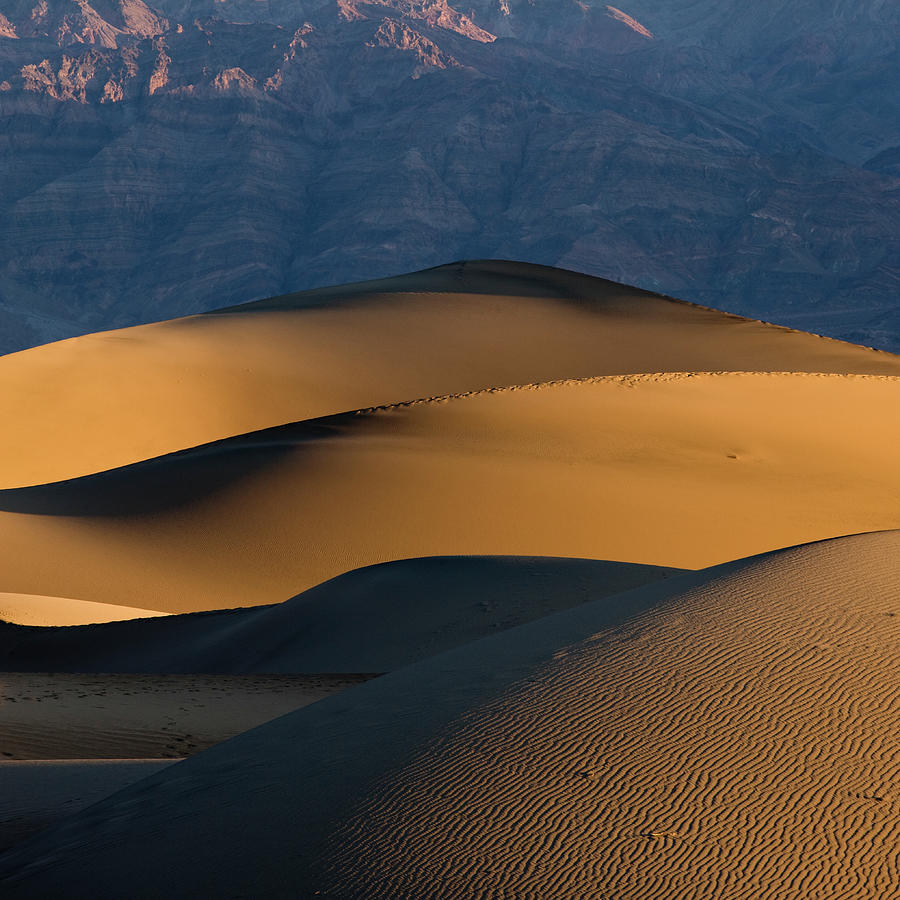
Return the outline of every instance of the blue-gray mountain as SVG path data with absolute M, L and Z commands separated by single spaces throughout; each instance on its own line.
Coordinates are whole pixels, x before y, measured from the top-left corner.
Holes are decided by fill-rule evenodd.
M 620 0 L 627 8 L 565 0 L 192 0 L 0 0 L 0 351 L 80 332 L 189 313 L 321 284 L 385 275 L 462 258 L 506 257 L 573 268 L 737 312 L 896 350 L 900 345 L 900 4 L 878 0 Z

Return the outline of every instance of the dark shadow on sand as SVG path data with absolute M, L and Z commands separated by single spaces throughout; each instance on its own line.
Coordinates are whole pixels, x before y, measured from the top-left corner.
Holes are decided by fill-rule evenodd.
M 82 626 L 38 627 L 0 623 L 0 671 L 141 673 L 300 674 L 331 672 L 385 672 L 476 639 L 606 596 L 611 596 L 679 574 L 682 570 L 627 563 L 570 558 L 486 556 L 441 556 L 388 562 L 346 572 L 281 603 L 259 607 L 195 613 Z
M 272 465 L 304 444 L 334 437 L 340 433 L 337 425 L 342 415 L 329 418 L 278 426 L 222 440 L 99 473 L 47 484 L 0 491 L 0 511 L 52 516 L 115 517 L 153 515 L 203 500 Z

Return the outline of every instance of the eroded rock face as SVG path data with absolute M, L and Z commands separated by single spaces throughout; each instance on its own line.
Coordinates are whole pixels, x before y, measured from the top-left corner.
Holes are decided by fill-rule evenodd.
M 0 351 L 72 333 L 187 313 L 320 284 L 378 276 L 466 257 L 509 257 L 576 268 L 704 303 L 899 350 L 900 192 L 899 6 L 885 2 L 634 0 L 619 6 L 564 0 L 160 0 L 6 0 L 0 20 Z
M 112 48 L 129 43 L 132 39 L 150 37 L 164 32 L 169 26 L 168 21 L 140 0 L 95 0 L 93 5 L 83 0 L 12 0 L 4 5 L 4 13 L 0 22 L 0 35 L 5 35 L 11 26 L 13 32 L 11 36 L 23 39 L 47 40 L 59 47 L 75 44 L 86 44 Z M 3 20 L 8 25 L 3 29 Z

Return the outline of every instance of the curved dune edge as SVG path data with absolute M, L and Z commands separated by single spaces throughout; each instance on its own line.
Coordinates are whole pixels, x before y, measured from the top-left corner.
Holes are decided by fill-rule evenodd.
M 351 569 L 397 559 L 450 555 L 561 556 L 693 569 L 793 544 L 845 534 L 900 527 L 900 472 L 896 464 L 900 419 L 887 413 L 900 401 L 900 381 L 893 377 L 750 373 L 670 374 L 603 378 L 382 408 L 274 429 L 71 482 L 0 493 L 0 568 L 6 590 L 116 603 L 125 595 L 136 605 L 181 612 L 272 604 Z
M 497 896 L 664 898 L 775 897 L 864 898 L 890 895 L 900 867 L 900 826 L 896 811 L 900 755 L 894 739 L 900 720 L 899 532 L 888 532 L 820 542 L 692 573 L 587 604 L 423 661 L 245 733 L 125 790 L 15 849 L 0 860 L 0 882 L 9 898 L 65 891 L 68 897 L 137 897 L 235 894 L 313 896 L 428 897 L 438 883 L 443 897 Z
M 146 673 L 251 673 L 386 672 L 460 645 L 599 597 L 607 596 L 678 574 L 676 570 L 595 560 L 506 557 L 439 557 L 390 562 L 346 573 L 278 605 L 175 616 L 149 622 L 142 620 L 64 629 L 0 628 L 0 671 Z
M 66 598 L 0 592 L 0 623 L 5 623 L 32 626 L 65 626 L 102 623 L 169 616 L 168 612 Z
M 422 405 L 439 404 L 479 397 L 524 391 L 534 391 L 586 385 L 612 384 L 624 387 L 639 387 L 644 385 L 669 383 L 720 376 L 734 377 L 747 376 L 754 378 L 796 378 L 847 379 L 895 382 L 900 381 L 900 376 L 865 373 L 848 373 L 777 371 L 749 371 L 735 370 L 693 371 L 662 371 L 642 372 L 614 375 L 602 375 L 505 385 L 494 385 L 486 388 L 457 393 L 423 397 L 355 410 L 343 415 L 364 415 L 412 408 Z M 186 451 L 202 449 L 198 447 Z
M 219 313 L 85 336 L 0 357 L 0 420 L 8 424 L 0 450 L 1 487 L 51 482 L 101 471 L 262 428 L 421 397 L 455 394 L 502 385 L 649 371 L 781 370 L 900 374 L 900 357 L 699 307 L 607 281 L 560 270 L 514 263 L 461 263 L 378 282 L 289 295 Z

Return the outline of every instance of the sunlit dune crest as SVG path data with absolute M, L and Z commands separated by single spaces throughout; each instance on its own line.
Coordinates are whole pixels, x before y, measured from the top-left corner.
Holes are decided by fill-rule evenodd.
M 261 726 L 108 798 L 5 855 L 0 863 L 5 897 L 47 896 L 64 887 L 68 897 L 253 895 L 292 896 L 386 897 L 475 896 L 665 898 L 890 897 L 900 870 L 900 826 L 893 812 L 900 754 L 892 736 L 900 726 L 899 532 L 884 532 L 807 545 L 680 576 L 577 607 L 423 661 Z
M 60 597 L 41 596 L 0 592 L 0 622 L 34 626 L 62 626 L 100 623 L 165 616 L 170 614 L 160 611 Z
M 45 483 L 97 472 L 276 425 L 425 397 L 575 378 L 664 371 L 802 371 L 900 375 L 900 357 L 732 316 L 588 276 L 545 267 L 505 262 L 459 263 L 391 279 L 288 295 L 214 314 L 75 338 L 0 358 L 0 416 L 6 428 L 0 450 L 0 488 Z

